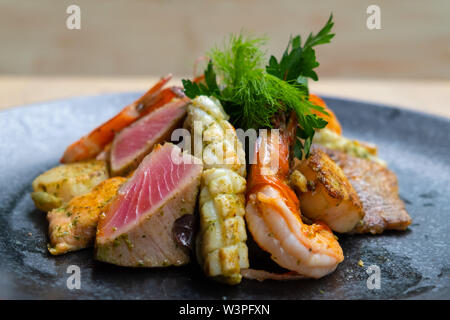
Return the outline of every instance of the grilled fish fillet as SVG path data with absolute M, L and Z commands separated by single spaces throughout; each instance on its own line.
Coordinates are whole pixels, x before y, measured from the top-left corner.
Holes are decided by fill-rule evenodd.
M 356 233 L 368 233 L 377 234 L 381 233 L 385 230 L 404 230 L 411 224 L 412 220 L 405 208 L 403 201 L 399 198 L 398 191 L 398 182 L 395 174 L 384 166 L 376 162 L 367 159 L 359 158 L 349 155 L 341 151 L 333 150 L 319 146 L 314 146 L 314 148 L 319 148 L 329 155 L 342 169 L 357 193 L 362 204 L 365 215 L 362 221 L 352 230 Z
M 119 188 L 127 179 L 120 177 L 104 180 L 90 192 L 84 195 L 73 198 L 69 203 L 51 211 L 46 215 L 49 222 L 49 229 L 50 243 L 48 247 L 49 252 L 54 255 L 58 255 L 77 250 L 91 246 L 94 242 L 97 224 L 99 216 L 111 199 L 116 195 Z

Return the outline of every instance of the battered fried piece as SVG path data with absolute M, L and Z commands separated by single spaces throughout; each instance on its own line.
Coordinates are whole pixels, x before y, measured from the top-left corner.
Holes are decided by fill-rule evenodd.
M 350 183 L 342 170 L 329 156 L 319 149 L 314 149 L 311 153 L 310 157 L 301 161 L 297 159 L 294 160 L 294 169 L 299 170 L 294 172 L 293 175 L 299 171 L 303 174 L 307 181 L 307 191 L 302 191 L 298 186 L 296 190 L 299 196 L 302 214 L 314 221 L 323 221 L 334 231 L 344 233 L 352 231 L 364 215 L 360 201 L 356 192 Z
M 49 227 L 50 243 L 48 247 L 49 252 L 54 255 L 58 255 L 66 253 L 70 251 L 75 251 L 92 245 L 94 241 L 98 219 L 99 216 L 105 207 L 116 194 L 119 188 L 127 179 L 120 177 L 115 177 L 102 182 L 94 188 L 91 192 L 84 195 L 73 198 L 70 202 L 57 209 L 52 210 L 46 215 L 49 222 Z
M 356 191 L 362 204 L 365 215 L 361 223 L 356 226 L 353 232 L 358 233 L 369 233 L 376 234 L 381 233 L 385 230 L 404 230 L 411 224 L 412 220 L 406 210 L 403 202 L 398 195 L 398 184 L 397 179 L 394 173 L 382 165 L 373 161 L 348 155 L 340 151 L 319 147 L 325 152 L 340 166 L 352 185 Z

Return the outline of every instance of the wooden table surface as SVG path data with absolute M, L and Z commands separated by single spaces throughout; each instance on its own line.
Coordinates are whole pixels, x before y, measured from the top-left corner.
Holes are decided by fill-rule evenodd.
M 450 118 L 450 81 L 420 81 L 392 80 L 344 79 L 322 78 L 318 83 L 311 82 L 311 92 L 318 94 L 344 98 L 348 98 L 397 106 L 403 108 L 415 110 Z M 0 110 L 31 103 L 77 96 L 117 92 L 138 91 L 143 91 L 149 88 L 158 78 L 152 77 L 52 77 L 0 76 Z M 172 80 L 172 84 L 180 84 L 180 78 Z

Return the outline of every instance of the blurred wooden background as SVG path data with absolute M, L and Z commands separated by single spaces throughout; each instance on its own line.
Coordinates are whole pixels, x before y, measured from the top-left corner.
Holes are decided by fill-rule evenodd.
M 244 30 L 270 37 L 267 51 L 279 57 L 286 46 L 289 36 L 301 33 L 304 37 L 311 31 L 317 32 L 323 25 L 332 11 L 334 15 L 336 36 L 330 44 L 318 47 L 317 54 L 321 65 L 318 71 L 320 81 L 311 83 L 312 91 L 319 94 L 384 103 L 450 117 L 450 0 L 340 0 L 318 0 L 312 1 L 290 0 L 66 0 L 0 0 L 0 109 L 35 102 L 81 95 L 129 91 L 145 91 L 159 76 L 172 72 L 177 79 L 192 75 L 194 61 L 214 45 L 219 45 L 229 33 Z M 81 30 L 68 30 L 66 26 L 66 9 L 71 3 L 81 7 Z M 381 9 L 381 30 L 369 30 L 366 26 L 367 6 L 377 4 Z
M 450 79 L 450 0 L 419 0 L 399 1 L 367 0 L 320 0 L 310 1 L 288 0 L 209 0 L 95 0 L 0 0 L 0 75 L 11 75 L 156 76 L 171 72 L 180 76 L 192 74 L 194 60 L 215 44 L 219 44 L 228 33 L 244 29 L 259 34 L 267 34 L 271 40 L 268 47 L 268 52 L 280 55 L 290 35 L 300 33 L 304 35 L 321 27 L 332 11 L 335 17 L 335 29 L 336 35 L 331 44 L 319 47 L 318 56 L 321 63 L 318 77 L 395 78 L 422 79 Z M 81 30 L 70 30 L 66 29 L 66 7 L 74 3 L 81 7 Z M 368 30 L 366 26 L 367 8 L 371 4 L 378 4 L 381 9 L 382 30 Z

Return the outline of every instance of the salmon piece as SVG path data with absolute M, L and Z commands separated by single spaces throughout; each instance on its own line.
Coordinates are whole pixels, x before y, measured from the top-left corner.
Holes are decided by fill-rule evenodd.
M 71 199 L 69 203 L 51 211 L 46 215 L 49 222 L 49 230 L 50 242 L 48 246 L 49 252 L 54 255 L 58 255 L 88 247 L 94 243 L 96 229 L 99 215 L 111 199 L 116 195 L 119 188 L 127 179 L 121 177 L 117 177 L 103 181 L 90 192 L 84 195 Z
M 399 198 L 398 191 L 398 182 L 395 174 L 384 166 L 376 162 L 365 159 L 352 156 L 340 151 L 319 147 L 324 151 L 340 166 L 352 185 L 356 191 L 362 204 L 365 215 L 361 222 L 357 224 L 353 232 L 358 233 L 368 233 L 377 234 L 381 233 L 385 230 L 404 230 L 411 224 L 412 220 L 405 208 L 404 202 Z
M 145 157 L 130 179 L 121 187 L 117 196 L 100 217 L 97 231 L 95 255 L 96 259 L 102 261 L 122 266 L 147 267 L 157 267 L 173 265 L 182 265 L 189 262 L 189 249 L 178 244 L 174 235 L 174 224 L 177 219 L 187 214 L 193 214 L 199 187 L 203 166 L 200 160 L 190 155 L 181 152 L 180 148 L 167 142 L 164 146 L 157 145 L 151 153 Z
M 142 159 L 149 153 L 155 144 L 160 143 L 170 138 L 172 131 L 176 128 L 181 125 L 186 113 L 186 101 L 182 100 L 169 103 L 138 120 L 128 127 L 127 127 L 117 134 L 113 141 L 110 152 L 110 158 L 111 172 L 113 176 L 121 175 L 122 176 L 137 168 Z

